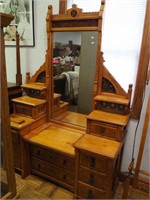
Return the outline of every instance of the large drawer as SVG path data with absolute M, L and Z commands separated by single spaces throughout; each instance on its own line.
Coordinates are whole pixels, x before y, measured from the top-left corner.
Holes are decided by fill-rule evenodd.
M 95 187 L 84 184 L 85 183 L 78 182 L 78 190 L 77 194 L 82 197 L 86 199 L 105 199 L 106 193 L 106 192 Z
M 89 120 L 88 123 L 89 123 L 88 128 L 89 126 L 88 131 L 88 133 L 91 134 L 93 133 L 99 136 L 100 136 L 113 139 L 114 140 L 121 141 L 123 137 L 124 133 L 123 135 L 124 132 L 123 127 L 121 127 L 105 123 L 93 121 Z
M 79 180 L 93 186 L 97 187 L 101 189 L 106 190 L 108 180 L 106 174 L 99 173 L 93 170 L 83 168 L 85 167 L 80 167 L 79 170 Z
M 65 183 L 66 183 L 72 186 L 74 185 L 74 174 L 68 171 L 56 166 L 52 164 L 50 164 L 44 161 L 42 161 L 33 157 L 31 157 L 31 168 L 38 171 L 43 173 L 44 174 L 48 176 L 54 177 L 54 178 L 64 182 Z
M 73 171 L 74 171 L 75 159 L 70 157 L 66 155 L 66 156 L 60 153 L 56 153 L 56 152 L 51 150 L 45 149 L 35 145 L 31 145 L 31 155 L 48 162 L 53 164 L 57 164 L 56 165 L 68 170 Z
M 107 173 L 109 168 L 108 164 L 108 160 L 105 158 L 101 158 L 91 155 L 84 153 L 81 152 L 80 157 L 80 165 L 86 167 L 97 171 L 103 173 Z

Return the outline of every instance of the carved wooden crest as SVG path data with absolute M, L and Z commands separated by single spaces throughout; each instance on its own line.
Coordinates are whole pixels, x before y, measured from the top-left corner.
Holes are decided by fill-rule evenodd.
M 73 4 L 71 9 L 68 9 L 66 12 L 66 14 L 72 17 L 74 17 L 78 16 L 82 13 L 82 9 L 78 8 L 76 4 Z

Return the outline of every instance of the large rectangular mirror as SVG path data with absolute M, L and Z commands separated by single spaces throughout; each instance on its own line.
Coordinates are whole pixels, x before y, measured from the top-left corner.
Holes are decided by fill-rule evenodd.
M 89 114 L 92 109 L 92 101 L 93 89 L 95 70 L 96 62 L 97 40 L 97 32 L 93 31 L 81 32 L 55 32 L 53 42 L 53 64 L 54 86 L 54 92 L 61 94 L 61 100 L 69 103 L 69 111 L 76 112 L 83 114 Z

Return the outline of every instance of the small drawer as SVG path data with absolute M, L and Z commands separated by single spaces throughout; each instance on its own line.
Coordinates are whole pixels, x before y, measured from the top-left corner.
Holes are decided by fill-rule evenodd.
M 59 180 L 65 183 L 69 184 L 73 186 L 74 184 L 74 174 L 71 173 L 66 170 L 64 170 L 52 164 L 50 164 L 44 161 L 39 160 L 35 158 L 31 157 L 31 168 L 40 172 L 48 176 L 54 177 L 54 178 Z
M 108 171 L 108 162 L 106 158 L 98 158 L 94 156 L 84 153 L 81 153 L 80 156 L 80 165 L 94 170 L 102 173 L 107 173 Z
M 106 192 L 95 187 L 87 185 L 83 183 L 79 182 L 78 185 L 78 195 L 86 199 L 105 199 Z
M 90 134 L 95 133 L 93 134 L 99 135 L 103 137 L 109 138 L 120 141 L 122 139 L 123 135 L 123 131 L 122 131 L 117 127 L 119 126 L 115 126 L 108 124 L 93 122 L 94 121 L 90 122 L 90 124 L 88 132 Z
M 50 176 L 56 176 L 55 167 L 54 169 L 53 165 L 49 165 L 43 161 L 39 160 L 35 158 L 31 157 L 31 168 L 41 172 Z
M 13 129 L 11 129 L 12 138 L 12 142 L 15 143 L 20 143 L 20 140 L 19 135 L 17 130 Z
M 46 113 L 46 104 L 39 105 L 35 107 L 31 106 L 32 105 L 28 105 L 17 103 L 16 102 L 14 107 L 15 113 L 31 117 L 31 118 L 36 119 L 45 115 Z
M 107 182 L 108 182 L 106 174 L 98 173 L 95 171 L 86 169 L 82 167 L 80 167 L 79 170 L 79 180 L 93 186 L 97 187 L 101 189 L 106 190 Z
M 51 163 L 61 167 L 63 168 L 71 171 L 74 170 L 75 161 L 74 158 L 71 158 L 55 152 L 51 150 L 46 149 L 33 145 L 31 145 L 31 155 L 43 160 Z
M 56 164 L 57 160 L 57 155 L 52 151 L 42 148 L 39 147 L 34 145 L 29 146 L 32 148 L 30 148 L 31 150 L 31 155 L 43 160 L 47 161 L 48 162 L 52 162 L 50 163 Z

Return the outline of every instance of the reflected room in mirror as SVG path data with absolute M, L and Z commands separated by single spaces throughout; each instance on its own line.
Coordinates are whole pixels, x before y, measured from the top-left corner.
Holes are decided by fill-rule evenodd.
M 96 58 L 97 37 L 97 33 L 93 31 L 89 31 L 85 32 L 54 32 L 53 55 L 53 65 L 54 87 L 54 93 L 58 93 L 61 94 L 61 100 L 69 103 L 69 111 L 76 112 L 83 114 L 89 114 L 92 109 L 92 103 L 93 85 L 95 72 Z

